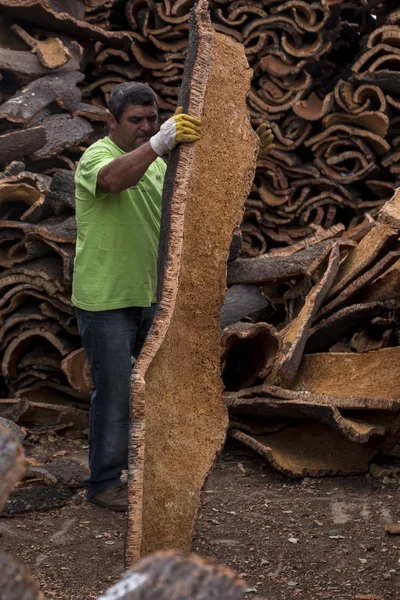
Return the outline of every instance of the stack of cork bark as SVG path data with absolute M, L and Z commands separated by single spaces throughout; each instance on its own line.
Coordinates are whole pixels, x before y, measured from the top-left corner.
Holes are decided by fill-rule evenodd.
M 396 0 L 217 0 L 209 2 L 214 29 L 243 43 L 254 74 L 247 107 L 254 127 L 265 121 L 275 133 L 276 149 L 259 165 L 241 225 L 242 241 L 236 236 L 228 276 L 228 296 L 222 314 L 222 369 L 232 418 L 232 434 L 243 439 L 247 432 L 237 424 L 251 421 L 238 417 L 253 411 L 255 398 L 268 397 L 274 406 L 306 402 L 309 390 L 314 407 L 325 403 L 318 396 L 322 389 L 328 396 L 373 398 L 375 427 L 372 429 L 360 416 L 360 432 L 353 431 L 349 439 L 363 448 L 396 433 L 381 422 L 376 411 L 389 409 L 391 423 L 396 419 L 398 392 L 308 386 L 316 355 L 323 357 L 319 371 L 331 373 L 332 381 L 342 372 L 342 360 L 369 360 L 370 352 L 398 352 L 398 229 L 376 221 L 382 208 L 400 184 L 400 12 Z M 0 360 L 3 380 L 0 413 L 25 424 L 85 427 L 91 386 L 70 300 L 72 265 L 76 230 L 74 221 L 74 171 L 83 150 L 106 133 L 106 106 L 110 91 L 117 83 L 140 79 L 157 90 L 162 120 L 175 109 L 188 45 L 189 13 L 195 0 L 0 0 Z M 267 409 L 264 416 L 280 430 L 288 433 L 301 408 L 287 410 L 282 430 L 282 416 Z M 343 404 L 314 412 L 326 427 L 337 428 Z M 297 346 L 290 337 L 300 335 L 303 347 L 297 370 L 290 361 L 284 366 L 290 347 L 294 353 Z M 389 361 L 382 360 L 382 380 L 393 382 Z M 330 372 L 326 362 L 339 351 L 347 353 Z M 345 405 L 354 415 L 367 404 Z M 267 386 L 255 392 L 247 389 L 255 384 Z M 251 409 L 237 408 L 241 398 Z M 330 472 L 330 468 L 316 468 L 310 472 Z M 299 466 L 285 470 L 299 475 Z M 392 443 L 371 445 L 387 449 Z

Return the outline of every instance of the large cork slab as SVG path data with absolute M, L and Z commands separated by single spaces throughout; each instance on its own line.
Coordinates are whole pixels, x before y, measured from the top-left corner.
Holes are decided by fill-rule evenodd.
M 126 556 L 128 567 L 145 554 L 164 549 L 189 550 L 194 522 L 204 481 L 225 439 L 228 415 L 224 406 L 220 373 L 220 313 L 226 290 L 226 267 L 232 232 L 240 220 L 243 204 L 249 192 L 254 174 L 258 143 L 248 118 L 246 100 L 252 73 L 248 66 L 243 47 L 229 38 L 212 31 L 206 1 L 201 0 L 192 13 L 189 51 L 179 104 L 190 114 L 202 120 L 202 140 L 174 152 L 170 159 L 165 187 L 160 246 L 159 285 L 160 300 L 154 325 L 132 375 L 132 419 L 129 496 L 129 519 Z
M 400 400 L 400 380 L 398 375 L 400 360 L 400 347 L 393 347 L 359 354 L 353 353 L 325 353 L 304 355 L 296 377 L 291 387 L 295 389 L 300 389 L 315 393 L 322 393 L 342 398 L 352 396 Z

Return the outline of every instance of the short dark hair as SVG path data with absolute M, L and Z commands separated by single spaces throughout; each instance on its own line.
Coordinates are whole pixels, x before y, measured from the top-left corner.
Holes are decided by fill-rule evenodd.
M 154 104 L 158 107 L 157 95 L 150 87 L 143 83 L 137 82 L 125 82 L 115 86 L 111 91 L 108 106 L 110 112 L 118 123 L 125 109 L 130 105 L 136 105 L 149 106 Z

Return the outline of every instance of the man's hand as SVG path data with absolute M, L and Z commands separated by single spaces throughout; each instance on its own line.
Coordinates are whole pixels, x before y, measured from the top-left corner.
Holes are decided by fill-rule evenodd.
M 200 133 L 199 128 L 200 124 L 200 120 L 183 113 L 183 107 L 178 107 L 174 115 L 161 126 L 159 132 L 150 138 L 150 144 L 154 152 L 160 156 L 162 156 L 174 148 L 178 143 L 190 143 L 200 140 Z
M 267 125 L 264 123 L 257 128 L 256 132 L 259 138 L 260 142 L 260 146 L 257 161 L 264 160 L 275 147 L 274 140 L 274 136 L 271 129 L 267 129 Z

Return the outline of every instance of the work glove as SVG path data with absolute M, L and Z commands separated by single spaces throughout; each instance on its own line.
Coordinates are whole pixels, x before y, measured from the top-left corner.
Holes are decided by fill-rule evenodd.
M 256 132 L 259 138 L 260 144 L 257 161 L 264 160 L 275 147 L 274 140 L 274 136 L 271 129 L 267 129 L 267 124 L 263 123 L 257 128 Z
M 154 152 L 160 156 L 162 156 L 173 149 L 177 144 L 182 143 L 194 142 L 200 140 L 200 131 L 199 133 L 200 120 L 183 113 L 183 107 L 178 107 L 174 115 L 161 125 L 159 132 L 150 138 L 150 144 Z

